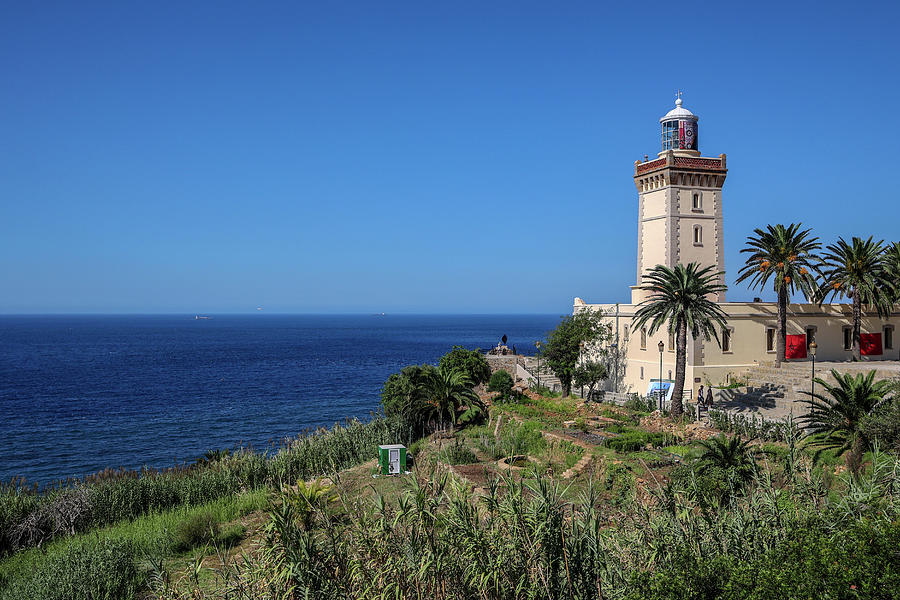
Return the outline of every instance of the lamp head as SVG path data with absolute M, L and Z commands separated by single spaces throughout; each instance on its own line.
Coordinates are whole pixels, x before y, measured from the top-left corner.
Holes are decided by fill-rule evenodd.
M 662 353 L 664 351 L 664 347 L 665 347 L 663 340 L 658 343 L 658 348 L 660 353 Z
M 811 356 L 816 357 L 817 345 L 815 341 L 814 341 L 810 344 L 809 349 L 809 351 L 811 355 Z

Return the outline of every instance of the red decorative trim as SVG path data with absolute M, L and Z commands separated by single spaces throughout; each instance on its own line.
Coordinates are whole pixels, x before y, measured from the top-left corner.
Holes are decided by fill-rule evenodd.
M 639 175 L 663 166 L 667 163 L 665 158 L 660 158 L 655 160 L 643 163 L 636 166 L 636 174 Z
M 700 170 L 709 171 L 726 172 L 721 159 L 701 158 L 682 157 L 674 156 L 674 164 L 669 166 L 680 169 Z M 637 164 L 635 168 L 635 175 L 637 176 L 662 168 L 666 166 L 666 158 L 665 157 L 646 162 Z
M 674 166 L 677 168 L 683 168 L 707 170 L 723 171 L 724 169 L 720 159 L 695 158 L 685 157 L 674 157 L 675 162 Z

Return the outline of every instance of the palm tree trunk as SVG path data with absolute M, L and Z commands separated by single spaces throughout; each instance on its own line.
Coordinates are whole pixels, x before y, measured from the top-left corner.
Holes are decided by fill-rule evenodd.
M 852 316 L 853 320 L 852 341 L 852 355 L 854 360 L 859 361 L 861 358 L 861 335 L 860 331 L 861 327 L 861 304 L 858 291 L 854 288 L 852 302 Z
M 787 288 L 784 283 L 778 292 L 778 327 L 776 345 L 776 366 L 780 366 L 781 362 L 786 359 L 786 329 L 787 293 Z
M 672 417 L 679 417 L 684 413 L 682 399 L 685 377 L 686 353 L 686 323 L 682 320 L 677 325 L 676 352 L 676 362 L 674 388 L 672 396 L 671 409 L 670 413 Z

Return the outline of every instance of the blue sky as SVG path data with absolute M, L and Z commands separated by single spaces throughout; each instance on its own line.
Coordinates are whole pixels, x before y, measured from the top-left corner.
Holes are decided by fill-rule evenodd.
M 5 3 L 0 25 L 0 313 L 95 312 L 282 312 L 569 312 L 574 295 L 591 302 L 627 301 L 635 275 L 637 194 L 632 180 L 633 160 L 658 151 L 658 118 L 672 107 L 675 89 L 684 89 L 685 106 L 700 116 L 700 148 L 704 155 L 728 154 L 729 177 L 724 190 L 726 265 L 730 284 L 740 264 L 739 248 L 755 226 L 800 220 L 828 242 L 843 234 L 899 239 L 900 204 L 895 184 L 900 58 L 894 28 L 900 12 L 896 3 L 724 3 L 370 2 L 328 3 Z M 759 294 L 733 285 L 729 299 L 747 299 Z

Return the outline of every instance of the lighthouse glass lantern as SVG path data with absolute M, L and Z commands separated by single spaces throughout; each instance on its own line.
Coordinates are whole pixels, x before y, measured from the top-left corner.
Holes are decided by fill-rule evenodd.
M 660 119 L 661 131 L 662 153 L 672 150 L 680 154 L 699 155 L 698 136 L 698 117 L 682 106 L 683 102 L 679 93 L 675 102 L 677 106 Z

